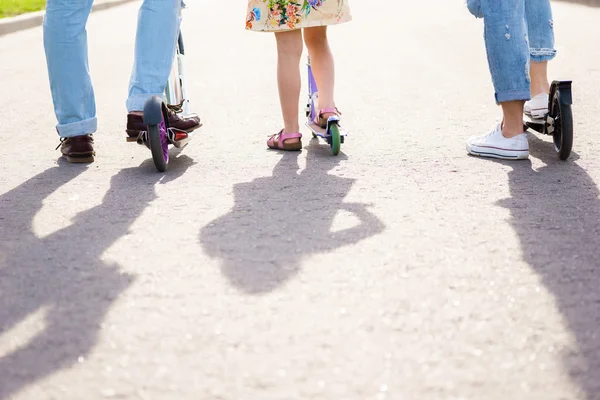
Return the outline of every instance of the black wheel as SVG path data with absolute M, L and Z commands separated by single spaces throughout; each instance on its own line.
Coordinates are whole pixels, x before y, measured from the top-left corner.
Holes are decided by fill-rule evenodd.
M 560 93 L 558 90 L 554 96 L 552 108 L 553 106 L 552 114 L 555 120 L 554 125 L 553 139 L 555 147 L 555 149 L 561 160 L 567 160 L 570 156 L 573 144 L 573 120 L 571 106 L 560 102 Z

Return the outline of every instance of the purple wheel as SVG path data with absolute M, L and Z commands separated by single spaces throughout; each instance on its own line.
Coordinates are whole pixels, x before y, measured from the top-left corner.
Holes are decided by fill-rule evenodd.
M 160 123 L 157 125 L 148 125 L 148 138 L 152 155 L 156 167 L 161 173 L 166 171 L 169 159 L 169 155 L 167 129 L 163 113 Z

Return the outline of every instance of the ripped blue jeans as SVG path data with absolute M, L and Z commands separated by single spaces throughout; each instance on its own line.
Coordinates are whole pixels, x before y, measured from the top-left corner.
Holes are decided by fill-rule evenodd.
M 470 12 L 478 18 L 484 18 L 484 33 L 489 66 L 494 86 L 496 103 L 530 99 L 530 61 L 537 62 L 549 61 L 555 57 L 553 21 L 550 0 L 467 0 L 467 6 Z

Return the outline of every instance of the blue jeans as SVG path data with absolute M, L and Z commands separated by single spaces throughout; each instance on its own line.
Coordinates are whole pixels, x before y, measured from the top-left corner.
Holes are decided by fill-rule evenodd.
M 530 61 L 537 62 L 549 61 L 555 57 L 553 21 L 550 0 L 467 0 L 467 5 L 470 12 L 477 17 L 484 19 L 485 39 L 489 66 L 495 90 L 496 101 L 500 103 L 504 102 L 530 99 Z
M 96 106 L 94 92 L 89 72 L 86 25 L 94 0 L 47 0 L 44 22 L 44 44 L 54 109 L 58 121 L 57 130 L 61 137 L 71 137 L 94 133 L 97 129 Z M 162 96 L 171 70 L 180 23 L 181 0 L 144 0 L 139 12 L 136 39 L 134 64 L 129 87 L 129 96 L 126 103 L 128 111 L 141 111 L 147 98 L 153 95 Z

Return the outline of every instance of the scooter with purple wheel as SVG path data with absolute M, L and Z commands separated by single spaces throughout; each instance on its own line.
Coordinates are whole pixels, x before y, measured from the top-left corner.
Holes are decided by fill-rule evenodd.
M 320 138 L 327 142 L 331 148 L 332 154 L 336 156 L 340 153 L 341 147 L 345 140 L 348 134 L 340 125 L 340 119 L 338 115 L 334 115 L 328 118 L 325 127 L 321 127 L 315 121 L 319 117 L 317 108 L 318 104 L 318 88 L 312 70 L 309 56 L 307 65 L 308 69 L 309 95 L 308 103 L 306 109 L 306 114 L 307 118 L 306 125 L 312 132 L 313 138 Z M 338 112 L 336 110 L 321 110 L 326 111 Z
M 147 131 L 141 132 L 137 138 L 137 143 L 148 147 L 151 151 L 154 164 L 159 172 L 166 172 L 169 161 L 169 145 L 178 148 L 184 148 L 189 142 L 192 137 L 193 133 L 180 130 L 169 126 L 168 111 L 179 113 L 186 117 L 191 115 L 187 87 L 187 77 L 185 67 L 185 52 L 181 31 L 179 34 L 175 57 L 172 69 L 165 91 L 165 99 L 155 95 L 146 101 L 143 112 L 144 118 L 144 123 L 147 127 Z

